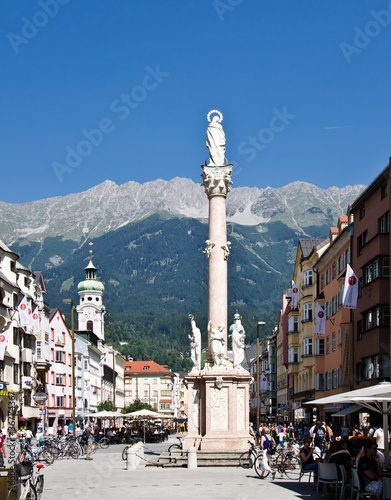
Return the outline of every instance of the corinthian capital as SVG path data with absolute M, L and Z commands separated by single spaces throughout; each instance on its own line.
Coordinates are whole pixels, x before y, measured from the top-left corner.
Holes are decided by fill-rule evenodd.
M 210 167 L 205 165 L 201 168 L 203 168 L 203 175 L 202 173 L 203 180 L 202 184 L 208 197 L 214 195 L 221 195 L 226 196 L 230 189 L 231 184 L 233 183 L 231 179 L 232 175 L 232 165 L 228 165 L 223 167 Z

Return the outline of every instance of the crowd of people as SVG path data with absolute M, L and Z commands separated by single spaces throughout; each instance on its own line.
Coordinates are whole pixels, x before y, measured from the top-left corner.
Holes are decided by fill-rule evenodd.
M 300 443 L 299 455 L 303 472 L 313 472 L 315 483 L 317 476 L 319 462 L 336 463 L 339 475 L 340 473 L 339 465 L 343 465 L 349 478 L 353 466 L 357 471 L 362 491 L 381 495 L 384 461 L 384 431 L 381 426 L 370 428 L 365 432 L 357 425 L 350 427 L 344 422 L 336 433 L 332 423 L 328 424 L 324 421 L 317 421 L 311 426 L 307 425 L 279 424 L 270 424 L 262 423 L 257 431 L 252 423 L 249 426 L 249 433 L 260 448 L 262 455 L 261 477 L 267 472 L 271 473 L 273 479 L 275 473 L 271 468 L 269 464 L 268 450 L 270 449 L 270 441 L 273 440 L 276 446 L 285 447 L 286 443 L 293 440 Z M 363 445 L 359 453 L 355 457 L 350 446 L 350 438 L 363 438 Z

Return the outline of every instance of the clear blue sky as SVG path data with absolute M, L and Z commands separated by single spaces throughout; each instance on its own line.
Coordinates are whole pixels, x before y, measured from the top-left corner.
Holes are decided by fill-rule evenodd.
M 369 0 L 136 0 L 2 0 L 0 21 L 0 53 L 2 72 L 0 81 L 1 135 L 0 159 L 1 169 L 0 200 L 18 203 L 83 191 L 109 179 L 120 185 L 130 180 L 142 183 L 160 178 L 169 180 L 179 175 L 200 182 L 201 165 L 207 157 L 205 138 L 208 111 L 217 108 L 224 114 L 223 124 L 227 139 L 227 158 L 234 166 L 234 186 L 278 187 L 298 179 L 324 187 L 370 182 L 386 165 L 391 154 L 391 63 L 391 1 Z

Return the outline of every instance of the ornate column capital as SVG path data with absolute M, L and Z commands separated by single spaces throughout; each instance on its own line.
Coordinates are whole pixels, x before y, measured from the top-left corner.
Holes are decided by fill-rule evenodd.
M 220 167 L 212 167 L 206 165 L 202 166 L 203 172 L 202 174 L 203 182 L 202 184 L 208 197 L 215 195 L 221 195 L 226 196 L 230 189 L 231 184 L 233 183 L 231 179 L 232 175 L 232 165 L 228 165 Z

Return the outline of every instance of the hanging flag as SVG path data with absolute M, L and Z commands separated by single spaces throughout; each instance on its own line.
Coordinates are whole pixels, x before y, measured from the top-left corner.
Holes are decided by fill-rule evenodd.
M 34 335 L 38 335 L 40 332 L 40 319 L 38 310 L 38 306 L 37 306 L 32 314 L 33 327 L 32 330 Z
M 9 329 L 1 333 L 0 334 L 0 360 L 2 361 L 4 360 L 5 352 L 7 344 L 7 341 L 13 327 L 10 327 Z
M 326 317 L 325 312 L 322 306 L 317 302 L 316 303 L 316 323 L 315 327 L 316 329 L 315 331 L 316 335 L 320 336 L 324 336 L 325 334 L 325 323 Z
M 299 289 L 298 287 L 292 279 L 292 291 L 291 304 L 292 308 L 296 308 L 298 304 L 299 294 Z
M 263 392 L 267 392 L 269 388 L 268 380 L 267 376 L 263 373 L 262 372 L 260 379 L 260 391 Z
M 28 314 L 29 308 L 27 297 L 25 295 L 23 299 L 21 302 L 18 307 L 19 317 L 19 323 L 21 327 L 23 327 L 29 325 L 29 312 Z
M 356 309 L 358 294 L 358 287 L 359 281 L 357 276 L 352 269 L 348 263 L 346 274 L 343 295 L 343 299 L 342 304 L 344 308 Z

